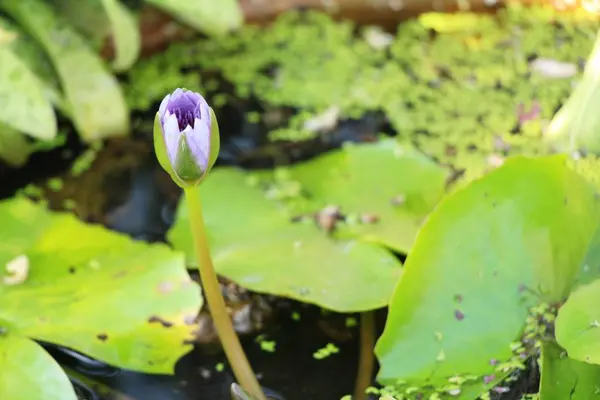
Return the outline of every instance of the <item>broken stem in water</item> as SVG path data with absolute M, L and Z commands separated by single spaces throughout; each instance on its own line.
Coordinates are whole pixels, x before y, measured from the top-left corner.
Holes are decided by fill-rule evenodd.
M 365 400 L 367 396 L 366 392 L 371 383 L 374 365 L 375 328 L 375 311 L 367 311 L 361 313 L 360 320 L 360 343 L 359 364 L 354 393 L 351 400 Z
M 200 275 L 205 297 L 208 304 L 217 333 L 236 378 L 242 387 L 258 400 L 267 400 L 248 361 L 228 314 L 214 267 L 211 258 L 206 235 L 202 210 L 200 191 L 198 187 L 193 187 L 185 190 L 185 195 L 188 207 L 191 226 Z

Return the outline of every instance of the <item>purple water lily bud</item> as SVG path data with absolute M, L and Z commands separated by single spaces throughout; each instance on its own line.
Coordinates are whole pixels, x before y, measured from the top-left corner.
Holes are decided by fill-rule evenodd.
M 219 150 L 219 129 L 214 113 L 202 96 L 195 92 L 178 88 L 173 93 L 166 96 L 163 100 L 156 115 L 154 129 L 154 142 L 156 155 L 161 165 L 181 187 L 193 186 L 197 185 L 204 179 L 216 160 Z

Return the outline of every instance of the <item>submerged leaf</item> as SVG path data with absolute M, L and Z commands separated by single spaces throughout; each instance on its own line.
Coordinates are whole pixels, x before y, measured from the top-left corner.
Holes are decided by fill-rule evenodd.
M 519 157 L 507 160 L 503 166 L 449 196 L 439 204 L 420 231 L 390 304 L 390 311 L 384 332 L 376 346 L 376 353 L 381 363 L 379 379 L 384 384 L 392 384 L 398 379 L 421 384 L 439 384 L 455 374 L 485 375 L 495 371 L 490 360 L 507 360 L 512 354 L 509 345 L 522 333 L 529 307 L 540 301 L 559 302 L 568 294 L 600 217 L 600 207 L 592 189 L 583 179 L 566 166 L 564 156 L 551 156 L 534 159 Z M 438 358 L 441 351 L 444 355 L 443 361 Z
M 578 361 L 568 357 L 565 351 L 553 342 L 544 342 L 542 348 L 540 391 L 540 400 L 581 400 L 600 399 L 600 366 L 590 364 Z
M 4 0 L 0 6 L 12 17 L 33 37 L 42 45 L 48 54 L 61 81 L 62 87 L 71 110 L 73 119 L 79 133 L 85 141 L 92 141 L 103 137 L 127 134 L 129 127 L 129 114 L 117 80 L 107 71 L 101 59 L 92 50 L 81 36 L 55 14 L 50 6 L 41 0 Z
M 301 222 L 292 222 L 292 216 L 281 204 L 267 199 L 263 189 L 249 184 L 250 176 L 232 168 L 219 168 L 212 171 L 210 177 L 201 185 L 201 195 L 211 251 L 217 272 L 252 290 L 277 295 L 315 304 L 336 311 L 351 312 L 368 310 L 386 306 L 400 271 L 400 262 L 383 248 L 355 240 L 339 240 L 320 231 L 312 220 Z M 196 264 L 186 202 L 181 202 L 176 222 L 168 234 L 168 238 L 175 248 L 185 252 L 189 264 Z
M 10 334 L 0 334 L 0 398 L 8 400 L 13 399 L 42 400 L 77 400 L 77 397 L 69 380 L 58 364 L 40 345 L 29 339 L 20 337 L 9 333 Z
M 240 6 L 236 0 L 221 0 L 217 1 L 209 0 L 197 0 L 193 1 L 185 0 L 146 0 L 147 2 L 172 14 L 177 18 L 194 28 L 211 35 L 220 35 L 237 28 L 241 26 L 243 21 L 243 16 Z
M 7 286 L 0 283 L 0 326 L 8 326 L 23 335 L 69 347 L 116 366 L 153 373 L 171 373 L 177 359 L 192 348 L 188 342 L 195 328 L 193 321 L 202 303 L 198 286 L 192 282 L 185 268 L 183 255 L 172 251 L 162 244 L 151 245 L 134 241 L 123 235 L 111 232 L 99 226 L 86 225 L 68 213 L 52 213 L 26 199 L 17 198 L 0 202 L 0 267 L 0 279 L 9 275 L 4 266 L 19 256 L 26 256 L 29 262 L 28 276 L 20 284 Z
M 33 148 L 24 135 L 16 130 L 4 124 L 0 123 L 0 160 L 2 160 L 12 167 L 19 167 L 25 164 L 29 158 Z
M 57 121 L 51 103 L 46 99 L 39 85 L 39 81 L 23 61 L 7 46 L 0 45 L 0 110 L 0 121 L 12 128 L 25 133 L 33 137 L 44 139 L 51 139 L 57 134 Z
M 303 193 L 311 200 L 304 208 L 315 212 L 329 205 L 338 206 L 342 214 L 356 217 L 355 223 L 339 226 L 340 235 L 347 234 L 380 243 L 404 253 L 409 251 L 419 228 L 425 218 L 443 196 L 448 172 L 420 153 L 406 146 L 401 146 L 395 140 L 391 139 L 371 144 L 351 145 L 313 160 L 299 164 L 289 169 L 290 179 L 299 181 Z

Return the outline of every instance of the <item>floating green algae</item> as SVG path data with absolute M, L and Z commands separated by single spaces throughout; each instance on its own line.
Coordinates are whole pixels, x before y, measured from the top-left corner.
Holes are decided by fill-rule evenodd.
M 271 139 L 298 140 L 308 139 L 327 131 L 340 120 L 358 118 L 373 112 L 383 112 L 401 142 L 413 144 L 436 160 L 472 177 L 500 164 L 507 155 L 548 153 L 552 151 L 541 139 L 545 128 L 581 76 L 582 67 L 592 48 L 598 27 L 598 18 L 579 12 L 561 12 L 542 6 L 527 8 L 511 5 L 492 16 L 463 13 L 451 15 L 429 14 L 401 23 L 395 36 L 370 27 L 357 27 L 349 21 L 335 22 L 327 15 L 316 12 L 287 12 L 267 28 L 248 26 L 233 35 L 216 39 L 205 39 L 174 45 L 166 52 L 139 64 L 129 76 L 128 95 L 132 108 L 144 109 L 160 99 L 166 85 L 199 87 L 200 76 L 212 78 L 202 84 L 219 92 L 221 85 L 209 80 L 217 75 L 233 87 L 226 96 L 255 101 L 264 109 L 291 108 L 299 111 L 284 123 L 276 126 L 269 132 Z M 548 61 L 574 71 L 568 76 L 558 77 L 536 65 L 536 60 Z M 254 121 L 266 118 L 264 114 L 248 116 Z

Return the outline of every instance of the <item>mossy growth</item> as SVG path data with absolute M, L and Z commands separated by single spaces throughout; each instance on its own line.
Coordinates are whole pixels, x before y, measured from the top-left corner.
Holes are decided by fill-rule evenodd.
M 400 141 L 410 142 L 441 163 L 473 177 L 500 164 L 507 155 L 547 153 L 553 151 L 541 141 L 544 128 L 571 92 L 573 85 L 580 79 L 583 65 L 592 48 L 598 25 L 598 18 L 582 12 L 560 12 L 546 6 L 527 8 L 513 4 L 494 15 L 463 13 L 452 15 L 427 14 L 400 24 L 395 37 L 372 27 L 358 27 L 347 21 L 335 22 L 327 15 L 315 12 L 287 12 L 267 28 L 248 26 L 232 36 L 173 45 L 164 53 L 141 63 L 131 71 L 127 92 L 131 107 L 145 109 L 174 86 L 200 87 L 200 75 L 208 92 L 219 85 L 206 77 L 220 76 L 231 84 L 233 92 L 226 95 L 258 102 L 262 111 L 280 107 L 298 111 L 285 124 L 276 126 L 269 134 L 272 139 L 303 140 L 325 132 L 340 119 L 357 119 L 371 112 L 383 112 Z M 532 65 L 536 58 L 566 63 L 574 71 L 571 76 L 557 78 Z M 266 116 L 266 112 L 258 115 L 254 112 L 247 117 L 254 122 Z M 320 117 L 330 121 L 315 123 Z

